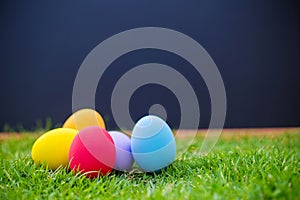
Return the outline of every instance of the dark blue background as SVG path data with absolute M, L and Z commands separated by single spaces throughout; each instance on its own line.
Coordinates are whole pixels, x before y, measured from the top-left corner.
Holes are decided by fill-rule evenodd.
M 223 77 L 227 93 L 228 107 L 225 127 L 300 126 L 300 27 L 300 6 L 296 1 L 188 1 L 145 1 L 20 1 L 1 1 L 0 14 L 0 86 L 1 92 L 0 115 L 0 129 L 6 122 L 13 126 L 21 122 L 28 128 L 33 127 L 38 119 L 52 118 L 55 124 L 61 122 L 71 113 L 72 86 L 78 69 L 82 61 L 95 46 L 107 38 L 122 31 L 138 27 L 155 26 L 173 29 L 188 35 L 198 41 L 209 53 L 217 65 Z M 201 116 L 200 127 L 207 127 L 210 117 L 210 100 L 204 82 L 197 84 L 201 78 L 186 61 L 170 53 L 157 50 L 140 50 L 120 57 L 110 67 L 100 84 L 106 84 L 106 89 L 97 91 L 97 108 L 108 120 L 108 128 L 114 128 L 115 124 L 111 116 L 110 99 L 112 88 L 120 76 L 135 65 L 150 62 L 157 62 L 167 64 L 181 71 L 191 83 L 197 94 L 200 102 Z M 146 113 L 148 108 L 154 103 L 160 103 L 166 106 L 168 113 L 168 122 L 175 128 L 179 123 L 179 110 L 177 101 L 170 91 L 163 87 L 155 85 L 141 87 L 132 97 L 130 107 L 135 120 Z

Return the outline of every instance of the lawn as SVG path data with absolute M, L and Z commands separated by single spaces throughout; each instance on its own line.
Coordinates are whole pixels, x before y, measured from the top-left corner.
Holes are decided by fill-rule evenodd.
M 1 146 L 0 151 L 0 199 L 119 199 L 271 199 L 299 199 L 300 193 L 300 132 L 293 134 L 287 134 L 274 137 L 266 136 L 245 136 L 238 138 L 234 137 L 230 138 L 226 137 L 221 138 L 211 153 L 206 156 L 200 156 L 199 151 L 203 138 L 197 138 L 184 154 L 171 165 L 160 173 L 126 173 L 114 172 L 109 175 L 92 180 L 78 175 L 74 176 L 71 172 L 66 169 L 51 171 L 34 165 L 30 155 L 31 147 L 37 135 L 26 134 L 17 138 L 13 137 L 0 141 Z M 183 138 L 179 142 L 183 147 L 188 140 Z

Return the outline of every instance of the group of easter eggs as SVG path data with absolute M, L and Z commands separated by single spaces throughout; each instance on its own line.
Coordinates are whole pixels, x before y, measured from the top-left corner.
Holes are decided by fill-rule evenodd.
M 169 165 L 174 161 L 176 154 L 176 144 L 174 136 L 171 129 L 165 121 L 157 116 L 153 115 L 147 115 L 138 120 L 133 129 L 130 137 L 119 131 L 106 131 L 104 120 L 98 112 L 92 109 L 81 109 L 70 116 L 64 123 L 62 128 L 57 128 L 49 131 L 41 135 L 34 143 L 32 149 L 32 158 L 37 165 L 43 164 L 49 168 L 54 170 L 60 167 L 68 167 L 75 173 L 80 173 L 90 178 L 95 178 L 99 175 L 105 175 L 109 173 L 113 170 L 126 171 L 131 171 L 134 161 L 142 171 L 149 172 L 157 172 Z

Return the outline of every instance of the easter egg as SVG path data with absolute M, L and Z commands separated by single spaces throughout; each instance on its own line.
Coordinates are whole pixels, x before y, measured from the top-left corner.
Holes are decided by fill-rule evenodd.
M 43 163 L 47 165 L 51 169 L 56 169 L 60 166 L 64 167 L 68 165 L 68 156 L 70 147 L 72 142 L 78 131 L 74 130 L 75 129 L 63 128 L 58 128 L 49 131 L 45 133 L 38 138 L 33 145 L 31 154 L 35 164 L 41 164 Z
M 110 172 L 113 168 L 115 164 L 116 158 L 116 151 L 114 143 L 111 137 L 106 130 L 101 128 L 97 126 L 91 126 L 83 129 L 76 135 L 71 145 L 69 153 L 69 161 L 71 170 L 75 173 L 78 172 L 85 175 L 90 178 L 95 178 L 99 175 L 104 175 Z
M 130 170 L 133 163 L 133 158 L 131 152 L 131 145 L 130 138 L 126 135 L 120 132 L 116 131 L 110 131 L 107 133 L 109 133 L 113 140 L 115 145 L 116 151 L 116 162 L 114 166 L 114 169 L 122 171 L 128 171 Z
M 133 129 L 131 137 L 131 149 L 133 157 L 139 167 L 143 170 L 147 172 L 151 172 L 158 171 L 165 167 L 169 165 L 174 161 L 176 154 L 176 144 L 174 136 L 171 129 L 165 121 L 158 117 L 153 115 L 149 115 L 142 118 L 137 122 Z
M 105 124 L 103 119 L 101 115 L 96 111 L 91 109 L 81 109 L 74 113 L 67 119 L 63 125 L 63 128 L 70 128 L 75 129 L 79 131 L 86 127 L 91 126 L 98 126 L 102 128 L 105 128 Z

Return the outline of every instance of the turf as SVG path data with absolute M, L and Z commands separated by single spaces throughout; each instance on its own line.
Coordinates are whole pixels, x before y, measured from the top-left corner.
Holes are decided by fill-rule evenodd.
M 30 150 L 36 136 L 26 135 L 18 139 L 9 139 L 1 141 L 0 158 L 0 199 L 163 199 L 275 199 L 299 199 L 300 193 L 300 134 L 284 135 L 276 137 L 244 137 L 237 139 L 221 139 L 211 153 L 207 156 L 200 156 L 199 151 L 203 139 L 198 138 L 179 159 L 166 169 L 159 173 L 148 174 L 142 173 L 122 173 L 114 172 L 110 175 L 91 180 L 79 175 L 75 176 L 66 169 L 59 169 L 55 171 L 51 171 L 39 166 L 35 166 L 30 156 Z M 179 142 L 183 147 L 187 141 L 182 138 Z

